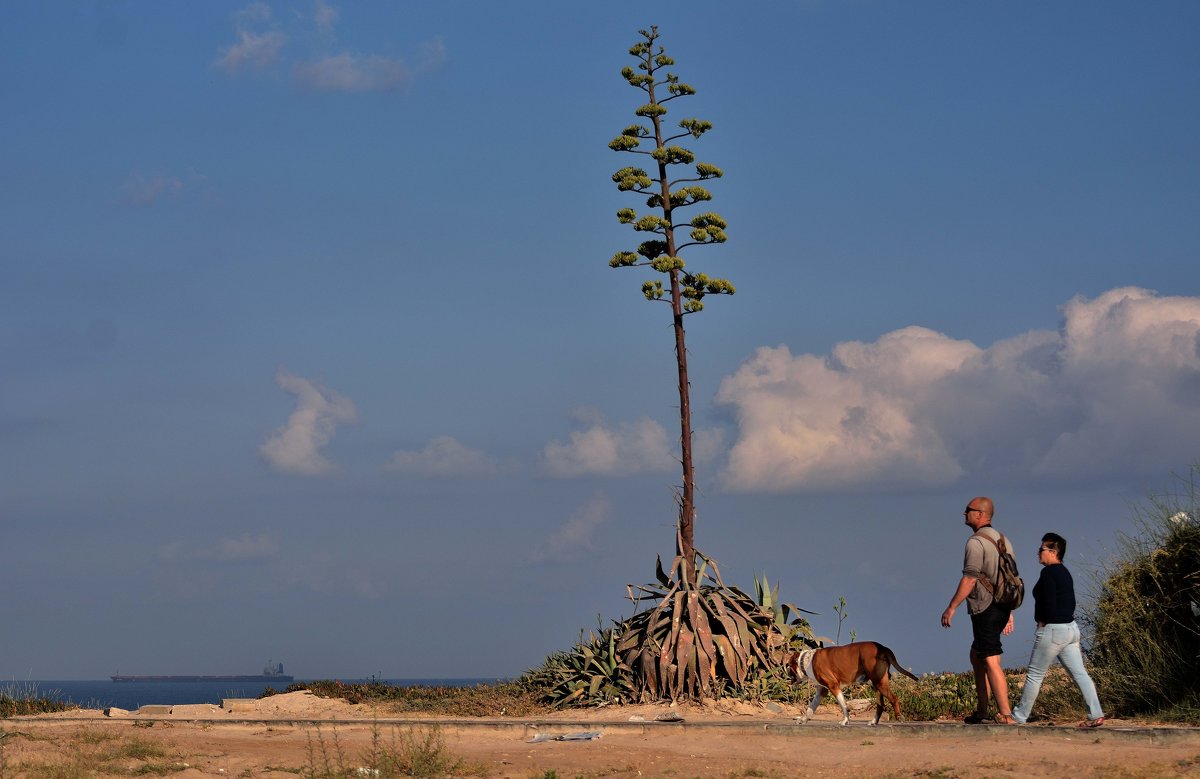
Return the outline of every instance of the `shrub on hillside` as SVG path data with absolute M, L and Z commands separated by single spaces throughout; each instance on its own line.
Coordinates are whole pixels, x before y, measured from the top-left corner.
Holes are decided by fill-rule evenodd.
M 1103 567 L 1097 577 L 1098 592 L 1095 605 L 1082 616 L 1092 636 L 1090 656 L 1101 702 L 1109 714 L 1150 714 L 1167 719 L 1200 721 L 1200 506 L 1197 501 L 1200 465 L 1191 467 L 1188 477 L 1176 478 L 1175 489 L 1164 496 L 1155 496 L 1134 510 L 1134 533 L 1119 535 L 1119 555 Z

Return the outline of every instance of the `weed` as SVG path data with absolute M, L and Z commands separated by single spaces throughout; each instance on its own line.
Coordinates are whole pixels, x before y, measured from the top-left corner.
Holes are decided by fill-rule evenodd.
M 9 766 L 0 761 L 0 779 L 7 779 L 9 767 L 16 769 L 16 775 L 33 779 L 79 779 L 101 775 L 164 776 L 183 770 L 187 767 L 179 762 L 166 761 L 167 753 L 158 745 L 136 737 L 127 739 L 105 730 L 86 728 L 77 732 L 57 753 L 53 762 L 31 763 Z
M 36 684 L 29 683 L 23 684 L 12 683 L 0 691 L 0 719 L 16 716 L 32 715 L 50 712 L 59 712 L 80 708 L 76 704 L 65 702 L 60 699 L 58 691 L 48 692 L 39 692 Z
M 410 777 L 427 778 L 451 776 L 464 769 L 464 761 L 447 750 L 439 727 L 400 729 L 393 727 L 386 742 L 377 723 L 373 725 L 371 741 L 360 757 L 363 765 L 351 768 L 334 727 L 329 743 L 318 726 L 315 740 L 309 735 L 307 748 L 308 766 L 299 772 L 310 779 L 337 779 L 350 776 L 377 777 Z
M 390 685 L 378 680 L 362 683 L 343 683 L 335 679 L 291 684 L 285 692 L 308 690 L 321 697 L 342 698 L 353 704 L 369 703 L 384 704 L 389 710 L 408 713 L 451 714 L 459 716 L 525 716 L 545 711 L 545 707 L 538 703 L 539 692 L 524 684 L 513 682 L 504 682 L 490 685 L 482 684 L 470 687 L 424 686 L 404 687 Z

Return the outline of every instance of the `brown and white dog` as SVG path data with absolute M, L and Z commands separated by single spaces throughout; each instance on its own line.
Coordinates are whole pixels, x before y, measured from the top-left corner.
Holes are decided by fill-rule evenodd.
M 889 685 L 889 667 L 915 680 L 916 676 L 899 665 L 892 650 L 876 642 L 858 642 L 846 645 L 803 650 L 791 653 L 785 661 L 789 675 L 796 683 L 810 678 L 817 686 L 817 691 L 805 714 L 799 718 L 803 724 L 814 715 L 824 693 L 830 690 L 835 696 L 843 712 L 842 726 L 849 723 L 849 711 L 841 688 L 869 679 L 878 694 L 877 710 L 871 725 L 877 725 L 883 713 L 885 696 L 891 703 L 894 720 L 901 718 L 897 699 Z

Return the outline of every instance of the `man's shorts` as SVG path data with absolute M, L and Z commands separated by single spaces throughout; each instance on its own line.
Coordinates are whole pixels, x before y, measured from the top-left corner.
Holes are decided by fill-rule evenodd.
M 1000 638 L 1001 632 L 1008 622 L 1011 611 L 999 607 L 991 603 L 983 612 L 971 616 L 973 635 L 973 641 L 971 648 L 976 657 L 980 658 L 1001 655 L 1003 651 Z

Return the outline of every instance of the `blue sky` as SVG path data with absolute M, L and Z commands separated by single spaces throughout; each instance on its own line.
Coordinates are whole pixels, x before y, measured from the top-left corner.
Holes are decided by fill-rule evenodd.
M 1031 580 L 1041 532 L 1063 533 L 1078 582 L 1112 553 L 1136 503 L 1196 460 L 1200 428 L 1200 57 L 1193 42 L 1200 11 L 1194 3 L 696 2 L 657 5 L 271 2 L 11 3 L 0 35 L 0 500 L 6 628 L 0 632 L 0 674 L 9 679 L 102 678 L 112 673 L 252 673 L 270 656 L 301 677 L 516 676 L 604 618 L 629 616 L 624 585 L 652 580 L 655 556 L 673 553 L 676 401 L 668 310 L 641 299 L 645 270 L 610 270 L 607 258 L 639 241 L 613 214 L 636 203 L 609 180 L 629 159 L 606 148 L 641 101 L 619 75 L 639 29 L 654 24 L 695 96 L 672 104 L 668 120 L 698 116 L 715 128 L 690 148 L 725 171 L 710 206 L 729 221 L 729 243 L 688 253 L 688 266 L 731 279 L 738 291 L 688 318 L 700 494 L 696 542 L 742 588 L 763 572 L 829 636 L 839 627 L 832 605 L 847 598 L 846 632 L 887 643 L 918 672 L 968 668 L 966 611 L 947 632 L 937 622 L 959 576 L 965 502 L 989 494 Z M 1032 609 L 1007 643 L 1006 662 L 1024 664 L 1032 637 Z

